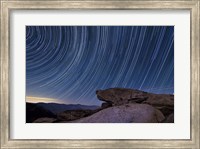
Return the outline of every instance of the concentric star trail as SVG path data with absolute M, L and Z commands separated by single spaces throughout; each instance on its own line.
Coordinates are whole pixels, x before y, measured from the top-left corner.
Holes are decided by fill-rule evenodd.
M 174 93 L 174 26 L 26 26 L 26 95 L 47 98 L 52 98 L 69 103 L 78 103 L 88 105 L 92 104 L 98 106 L 101 102 L 96 97 L 95 91 L 99 89 L 105 89 L 114 87 L 133 88 L 155 93 Z

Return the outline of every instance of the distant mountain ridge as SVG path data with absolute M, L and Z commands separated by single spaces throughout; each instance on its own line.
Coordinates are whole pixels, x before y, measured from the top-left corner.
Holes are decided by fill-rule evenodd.
M 34 103 L 30 103 L 26 102 L 26 123 L 31 123 L 35 121 L 36 119 L 44 117 L 52 118 L 56 118 L 56 115 L 50 111 L 46 109 L 45 109 L 42 107 Z
M 42 103 L 33 103 L 36 104 L 41 107 L 52 112 L 52 113 L 57 114 L 64 111 L 69 110 L 94 110 L 100 107 L 94 105 L 88 106 L 90 105 L 73 104 L 68 104 L 52 103 L 44 103 L 40 102 Z
M 155 94 L 142 91 L 134 89 L 122 88 L 111 88 L 103 90 L 97 90 L 96 93 L 98 99 L 103 102 L 101 107 L 95 106 L 90 106 L 77 104 L 73 104 L 65 105 L 67 104 L 49 103 L 26 103 L 27 118 L 27 122 L 38 123 L 174 123 L 174 95 L 168 94 Z

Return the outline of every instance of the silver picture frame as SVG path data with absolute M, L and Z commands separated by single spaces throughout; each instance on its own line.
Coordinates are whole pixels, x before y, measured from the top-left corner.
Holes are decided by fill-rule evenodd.
M 200 68 L 200 29 L 199 31 L 200 23 L 200 0 L 171 0 L 165 1 L 159 0 L 137 1 L 127 0 L 109 1 L 105 0 L 97 1 L 89 1 L 85 0 L 81 1 L 71 0 L 73 1 L 63 0 L 15 0 L 1 0 L 1 74 L 0 72 L 1 78 L 1 104 L 0 102 L 1 110 L 1 117 L 0 115 L 1 125 L 0 129 L 1 135 L 1 149 L 14 148 L 44 148 L 48 149 L 53 148 L 119 148 L 191 148 L 196 149 L 200 148 L 200 114 L 199 116 L 200 106 L 199 102 L 200 96 L 200 76 L 199 72 Z M 191 43 L 190 48 L 191 57 L 190 64 L 190 82 L 191 86 L 190 93 L 190 104 L 191 109 L 190 114 L 191 118 L 190 122 L 191 130 L 190 129 L 191 138 L 187 140 L 167 140 L 163 139 L 161 140 L 157 139 L 145 140 L 138 139 L 128 140 L 124 139 L 120 140 L 114 140 L 106 139 L 96 140 L 92 139 L 88 140 L 63 140 L 54 139 L 50 140 L 46 139 L 42 140 L 19 139 L 15 140 L 10 138 L 10 68 L 10 37 L 10 16 L 11 10 L 21 10 L 54 10 L 71 9 L 76 10 L 80 9 L 87 10 L 109 10 L 113 9 L 117 10 L 119 9 L 128 10 L 189 10 L 191 18 L 190 29 L 190 39 Z

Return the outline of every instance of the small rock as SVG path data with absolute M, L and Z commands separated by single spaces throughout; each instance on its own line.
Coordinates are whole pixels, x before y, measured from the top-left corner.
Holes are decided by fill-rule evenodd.
M 173 113 L 169 115 L 163 122 L 164 123 L 174 123 L 174 113 Z
M 52 123 L 57 120 L 55 118 L 51 118 L 45 117 L 44 118 L 40 118 L 36 119 L 33 123 Z
M 174 113 L 174 107 L 170 106 L 160 106 L 162 107 L 157 106 L 159 107 L 155 106 L 155 108 L 156 108 L 162 112 L 165 117 L 169 116 L 170 114 Z

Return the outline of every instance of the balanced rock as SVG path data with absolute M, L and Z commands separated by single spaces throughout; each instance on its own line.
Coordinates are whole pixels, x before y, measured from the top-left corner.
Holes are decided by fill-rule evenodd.
M 102 110 L 90 116 L 80 119 L 73 121 L 70 122 L 72 123 L 157 123 L 163 121 L 165 117 L 163 115 L 160 111 L 149 105 L 145 104 L 125 104 L 125 105 L 110 107 Z
M 97 97 L 100 100 L 108 103 L 112 105 L 113 106 L 121 105 L 131 103 L 140 103 L 144 101 L 148 98 L 147 93 L 142 91 L 130 89 L 120 88 L 109 88 L 111 89 L 102 90 L 98 90 L 96 91 Z
M 96 91 L 97 97 L 100 100 L 106 102 L 104 103 L 103 103 L 101 107 L 102 109 L 107 108 L 111 106 L 115 106 L 127 104 L 132 103 L 137 103 L 148 104 L 156 108 L 161 111 L 164 115 L 165 116 L 167 116 L 174 112 L 174 95 L 166 94 L 157 94 L 149 93 L 142 91 L 134 89 L 118 88 L 109 88 L 111 89 L 102 90 L 98 90 Z

